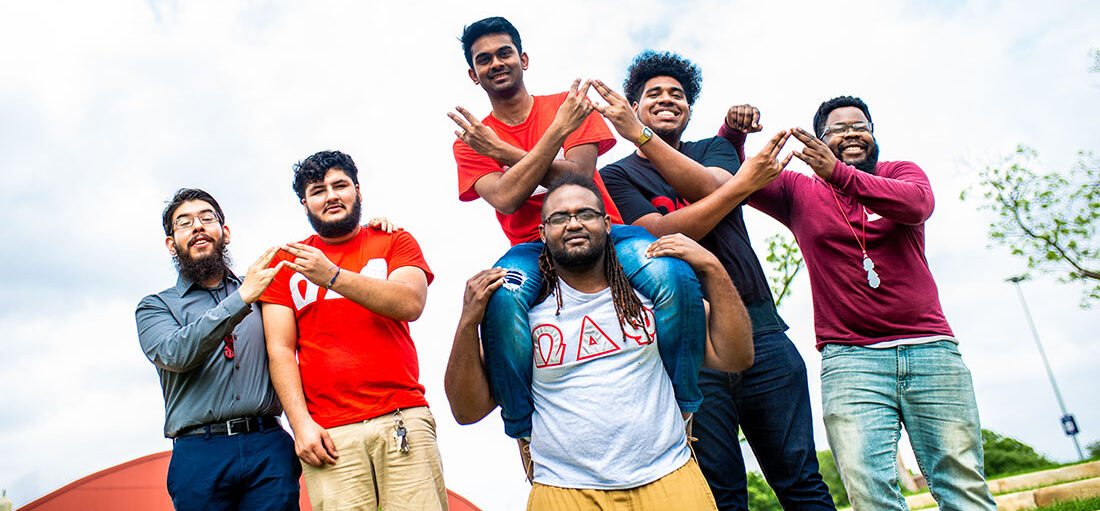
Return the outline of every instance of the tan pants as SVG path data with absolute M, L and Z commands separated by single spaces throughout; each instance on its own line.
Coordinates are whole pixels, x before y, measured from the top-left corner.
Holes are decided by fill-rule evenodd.
M 434 418 L 426 406 L 401 410 L 410 447 L 407 453 L 400 452 L 394 434 L 394 413 L 389 413 L 364 421 L 327 429 L 339 455 L 336 464 L 316 467 L 303 463 L 303 473 L 312 506 L 315 511 L 375 510 L 396 511 L 447 510 L 447 497 L 442 474 L 441 461 L 436 441 Z
M 528 501 L 527 511 L 558 511 L 567 510 L 600 511 L 624 510 L 637 511 L 663 511 L 672 510 L 695 511 L 717 511 L 716 504 L 708 486 L 695 460 L 691 458 L 684 466 L 651 483 L 634 488 L 620 490 L 569 489 L 534 483 Z

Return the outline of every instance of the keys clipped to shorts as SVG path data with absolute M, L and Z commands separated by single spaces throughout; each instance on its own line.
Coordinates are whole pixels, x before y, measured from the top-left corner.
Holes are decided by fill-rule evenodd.
M 393 435 L 397 444 L 398 451 L 404 453 L 409 452 L 410 446 L 406 435 L 407 431 L 404 425 L 403 414 L 399 408 L 394 414 L 394 431 Z

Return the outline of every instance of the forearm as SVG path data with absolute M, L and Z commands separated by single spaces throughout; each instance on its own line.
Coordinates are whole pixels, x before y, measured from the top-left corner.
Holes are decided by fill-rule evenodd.
M 507 172 L 503 172 L 496 181 L 484 187 L 477 186 L 478 193 L 503 214 L 510 214 L 516 212 L 539 185 L 543 182 L 564 142 L 568 133 L 552 124 L 535 146 L 511 165 Z
M 934 197 L 926 175 L 914 164 L 906 162 L 900 165 L 898 170 L 890 177 L 886 177 L 867 174 L 838 161 L 827 181 L 841 191 L 853 197 L 859 202 L 879 215 L 902 224 L 911 225 L 921 224 L 929 218 L 934 208 Z
M 492 396 L 486 371 L 483 364 L 478 333 L 478 322 L 464 316 L 459 322 L 444 378 L 444 385 L 453 416 L 461 424 L 470 424 L 479 421 L 491 412 L 497 406 Z
M 690 202 L 698 201 L 717 190 L 722 184 L 730 179 L 731 175 L 723 169 L 704 166 L 685 155 L 665 142 L 659 137 L 655 137 L 640 147 L 642 153 L 650 161 L 660 174 L 676 191 L 680 195 Z
M 222 341 L 251 310 L 235 291 L 192 323 L 180 326 L 167 307 L 157 299 L 142 300 L 135 312 L 140 344 L 147 357 L 159 368 L 174 372 L 186 372 L 200 365 L 210 353 L 218 349 Z
M 708 346 L 705 366 L 728 372 L 737 372 L 746 369 L 752 365 L 754 355 L 753 350 L 751 321 L 738 293 L 725 270 L 715 258 L 707 265 L 696 270 L 704 293 L 710 304 L 710 313 L 708 317 Z
M 302 421 L 311 420 L 306 406 L 299 368 L 296 361 L 295 348 L 282 345 L 274 346 L 270 343 L 268 347 L 269 369 L 271 381 L 286 414 L 292 429 L 298 430 Z
M 700 200 L 664 215 L 651 216 L 652 220 L 639 219 L 634 225 L 641 225 L 656 237 L 679 232 L 697 241 L 708 235 L 716 225 L 747 198 L 753 191 L 740 177 L 735 175 L 714 192 Z
M 540 183 L 543 186 L 548 186 L 554 180 L 564 174 L 577 173 L 581 173 L 590 178 L 594 175 L 594 167 L 591 169 L 582 169 L 574 162 L 570 160 L 561 158 L 557 158 L 552 161 L 544 177 Z M 515 165 L 530 153 L 509 144 L 503 144 L 504 147 L 497 150 L 492 158 L 502 165 L 511 167 Z
M 400 321 L 414 321 L 420 317 L 426 301 L 426 282 L 423 288 L 397 280 L 371 278 L 349 270 L 342 269 L 330 289 L 334 291 L 374 313 Z
M 724 138 L 733 145 L 738 156 L 740 162 L 745 162 L 746 158 L 744 150 L 744 144 L 747 138 L 746 133 L 733 129 L 725 122 L 723 122 L 718 132 L 718 136 Z

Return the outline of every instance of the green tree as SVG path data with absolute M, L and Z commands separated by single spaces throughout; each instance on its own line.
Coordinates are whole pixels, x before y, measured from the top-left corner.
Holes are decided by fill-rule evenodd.
M 1100 459 L 1100 439 L 1087 445 L 1086 448 L 1088 459 L 1092 460 L 1096 460 Z
M 1026 259 L 1028 268 L 1037 272 L 1055 274 L 1061 282 L 1077 282 L 1085 286 L 1080 306 L 1087 309 L 1094 301 L 1100 301 L 1100 238 L 1096 235 L 1100 222 L 1100 160 L 1091 153 L 1082 151 L 1068 178 L 1058 173 L 1038 173 L 1032 169 L 1040 168 L 1036 150 L 1021 145 L 1003 164 L 988 167 L 979 174 L 979 188 L 985 201 L 981 208 L 993 211 L 995 218 L 989 225 L 989 235 L 994 243 L 1007 246 L 1013 255 Z M 969 192 L 965 190 L 960 198 L 966 200 Z
M 987 478 L 991 479 L 1004 475 L 1018 472 L 1055 466 L 1056 464 L 1038 453 L 1030 446 L 1013 438 L 1002 435 L 990 430 L 982 429 L 981 431 L 985 463 L 984 468 Z
M 776 496 L 762 475 L 755 471 L 751 471 L 746 474 L 747 482 L 747 488 L 748 506 L 751 511 L 782 511 L 782 508 Z
M 841 507 L 850 505 L 850 501 L 834 459 L 831 450 L 816 451 L 819 464 L 819 472 L 827 486 L 833 499 L 835 506 Z
M 789 238 L 782 235 L 776 234 L 764 240 L 768 243 L 768 254 L 765 258 L 771 268 L 768 279 L 777 308 L 780 304 L 783 298 L 791 294 L 790 284 L 804 265 L 804 262 L 797 244 L 793 238 Z

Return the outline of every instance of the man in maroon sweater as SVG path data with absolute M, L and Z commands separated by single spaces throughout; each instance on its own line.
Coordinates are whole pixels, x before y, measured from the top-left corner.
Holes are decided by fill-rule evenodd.
M 813 170 L 813 176 L 785 170 L 774 181 L 751 196 L 750 204 L 790 227 L 800 245 L 810 278 L 818 349 L 822 352 L 822 386 L 824 417 L 829 441 L 854 509 L 899 510 L 907 508 L 897 486 L 896 446 L 904 423 L 919 463 L 941 510 L 991 510 L 996 508 L 984 479 L 980 427 L 971 377 L 957 349 L 958 342 L 946 321 L 924 253 L 924 223 L 932 213 L 934 201 L 928 178 L 915 163 L 904 161 L 880 162 L 869 111 L 863 100 L 845 95 L 822 103 L 814 118 L 814 135 L 796 127 L 791 134 L 806 147 L 793 153 Z M 675 187 L 716 189 L 730 175 L 698 173 L 664 177 Z M 719 134 L 732 140 L 743 135 L 724 126 Z

